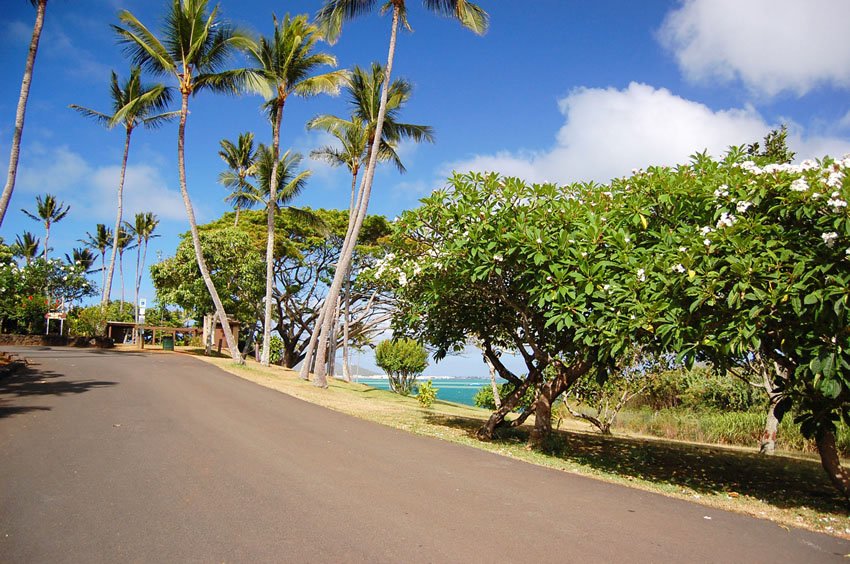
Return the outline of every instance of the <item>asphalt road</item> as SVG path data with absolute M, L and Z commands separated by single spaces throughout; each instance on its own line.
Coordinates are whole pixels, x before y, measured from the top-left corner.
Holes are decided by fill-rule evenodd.
M 507 562 L 846 562 L 850 542 L 794 529 L 789 531 L 771 523 L 535 466 L 466 447 L 412 435 L 326 410 L 240 379 L 187 356 L 41 348 L 19 350 L 35 363 L 30 373 L 0 378 L 0 562 Z

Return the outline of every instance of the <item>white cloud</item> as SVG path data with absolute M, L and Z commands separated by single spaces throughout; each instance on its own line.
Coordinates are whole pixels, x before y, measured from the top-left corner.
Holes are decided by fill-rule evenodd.
M 767 123 L 752 107 L 715 111 L 700 103 L 682 98 L 665 89 L 657 89 L 645 84 L 632 83 L 625 90 L 583 88 L 574 91 L 559 103 L 566 122 L 557 133 L 555 145 L 548 150 L 536 152 L 502 152 L 492 155 L 478 155 L 463 161 L 452 163 L 442 171 L 446 176 L 452 171 L 494 171 L 536 182 L 608 181 L 612 178 L 629 174 L 633 168 L 644 168 L 651 165 L 672 165 L 685 162 L 693 153 L 706 150 L 714 156 L 722 155 L 730 145 L 741 145 L 762 139 L 766 133 L 778 125 Z M 790 145 L 800 158 L 830 155 L 842 155 L 850 150 L 850 141 L 829 136 L 806 136 L 799 126 L 791 124 Z
M 184 205 L 178 190 L 169 189 L 159 170 L 148 165 L 128 165 L 125 178 L 123 215 L 128 218 L 139 212 L 152 211 L 161 219 L 182 220 L 186 218 Z M 86 203 L 96 215 L 114 215 L 117 186 L 120 170 L 119 166 L 99 167 L 92 175 L 91 180 L 93 189 Z M 196 214 L 200 215 L 196 205 Z
M 724 81 L 739 79 L 753 92 L 765 96 L 773 96 L 786 90 L 801 96 L 819 85 L 828 84 L 845 88 L 850 87 L 850 35 L 846 32 L 850 17 L 850 3 L 845 0 L 747 0 L 684 0 L 681 6 L 667 15 L 658 32 L 661 43 L 673 53 L 682 71 L 689 80 L 703 82 L 718 79 Z
M 91 173 L 91 167 L 81 156 L 73 152 L 67 146 L 60 146 L 51 151 L 39 144 L 32 144 L 30 155 L 22 155 L 16 182 L 16 189 L 32 193 L 46 193 L 61 194 L 71 190 L 85 181 Z
M 18 20 L 6 22 L 2 30 L 2 37 L 9 42 L 19 44 L 28 45 L 31 40 L 33 29 L 32 24 L 27 24 Z
M 33 194 L 52 193 L 71 204 L 76 214 L 87 215 L 100 221 L 110 220 L 114 216 L 116 192 L 120 169 L 119 165 L 94 166 L 64 145 L 51 150 L 40 146 L 34 146 L 19 168 L 16 191 Z M 159 169 L 147 164 L 129 164 L 126 172 L 124 190 L 124 216 L 129 217 L 138 212 L 151 211 L 157 214 L 161 219 L 185 221 L 185 210 L 178 189 L 170 187 Z M 196 209 L 196 214 L 201 215 L 200 210 Z

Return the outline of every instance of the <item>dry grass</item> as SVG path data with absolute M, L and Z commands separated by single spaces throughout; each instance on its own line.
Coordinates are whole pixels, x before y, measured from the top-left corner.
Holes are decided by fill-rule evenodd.
M 475 440 L 475 431 L 490 414 L 486 410 L 437 400 L 431 409 L 421 408 L 416 400 L 364 385 L 332 380 L 326 390 L 300 379 L 295 371 L 277 367 L 263 367 L 252 361 L 241 367 L 224 356 L 202 357 L 197 350 L 187 352 L 238 376 L 309 402 L 364 419 L 416 433 L 471 446 L 540 465 L 634 487 L 702 504 L 771 520 L 784 528 L 793 525 L 850 539 L 850 519 L 846 505 L 829 483 L 817 460 L 811 457 L 780 455 L 764 458 L 753 449 L 694 444 L 639 436 L 602 437 L 581 422 L 571 421 L 562 424 L 547 452 L 529 449 L 526 444 L 528 426 L 513 430 L 488 443 Z

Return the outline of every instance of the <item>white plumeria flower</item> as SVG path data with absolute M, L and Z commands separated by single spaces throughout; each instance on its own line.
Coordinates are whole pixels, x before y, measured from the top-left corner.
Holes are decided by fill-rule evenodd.
M 501 254 L 498 254 L 494 255 L 494 261 L 498 262 L 502 262 L 504 259 L 502 255 Z
M 805 179 L 801 177 L 793 181 L 790 187 L 791 190 L 797 192 L 804 192 L 808 190 L 809 186 Z
M 714 191 L 714 196 L 718 198 L 722 197 L 726 197 L 730 194 L 729 193 L 728 185 L 724 184 L 720 186 Z
M 716 225 L 719 230 L 719 228 L 732 227 L 737 220 L 735 216 L 726 212 L 722 212 L 721 216 Z
M 822 239 L 827 246 L 827 247 L 832 248 L 835 244 L 838 238 L 838 234 L 835 232 L 828 232 L 821 235 Z
M 708 226 L 704 226 L 700 228 L 700 234 L 703 235 L 707 235 L 707 234 L 712 232 L 714 230 L 710 227 Z
M 626 243 L 630 243 L 631 240 L 629 236 L 627 236 L 624 238 L 624 242 Z
M 825 184 L 831 188 L 836 188 L 840 187 L 844 176 L 842 172 L 834 172 L 830 173 L 825 183 Z
M 408 280 L 406 275 L 403 271 L 399 273 L 399 277 L 398 279 L 399 285 L 403 287 L 407 285 Z
M 588 253 L 583 251 L 582 253 L 581 251 L 581 256 L 586 258 Z
M 709 246 L 711 245 L 711 241 L 707 238 L 703 240 L 703 242 L 705 246 Z
M 646 278 L 645 275 L 645 269 L 641 268 L 637 270 L 637 277 L 638 281 L 643 282 L 644 282 Z
M 603 291 L 608 292 L 610 288 L 610 285 L 608 284 L 606 284 L 602 286 Z M 850 254 L 850 249 L 848 249 L 848 254 Z
M 826 202 L 828 205 L 833 208 L 833 211 L 838 212 L 842 209 L 841 208 L 847 207 L 847 202 L 834 196 Z
M 749 207 L 750 207 L 754 204 L 752 202 L 744 200 L 739 200 L 736 205 L 736 209 L 738 213 L 745 213 Z
M 678 250 L 683 253 L 688 251 L 688 248 L 684 246 L 680 246 Z
M 686 270 L 684 266 L 680 263 L 676 265 L 672 267 L 671 266 L 671 271 L 673 271 L 679 273 L 684 273 Z
M 541 238 L 537 238 L 536 240 L 536 244 L 542 244 L 542 242 Z

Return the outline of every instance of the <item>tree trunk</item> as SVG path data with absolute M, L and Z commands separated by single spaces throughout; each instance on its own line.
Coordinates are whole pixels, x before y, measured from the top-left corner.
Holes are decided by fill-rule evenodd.
M 496 382 L 496 369 L 487 357 L 486 355 L 483 355 L 484 362 L 486 363 L 489 369 L 491 387 L 493 395 L 495 407 L 498 409 L 501 407 L 501 398 L 499 392 L 498 386 Z
M 371 189 L 376 167 L 387 107 L 389 89 L 400 14 L 399 4 L 393 4 L 393 16 L 390 42 L 386 67 L 382 86 L 381 97 L 375 132 L 368 162 L 364 177 L 364 183 L 355 221 L 343 247 L 343 252 L 335 270 L 335 275 L 326 300 L 325 307 L 328 313 L 325 317 L 319 337 L 316 359 L 315 385 L 322 387 L 328 387 L 324 368 L 327 344 L 330 334 L 332 312 L 341 289 L 343 281 L 350 268 L 354 250 L 358 236 L 367 212 Z
M 326 310 L 323 303 L 310 338 L 301 369 L 299 373 L 299 377 L 304 380 L 308 380 L 310 372 L 312 372 L 311 367 L 315 359 L 314 353 L 317 343 L 320 330 L 324 320 Z
M 188 101 L 189 91 L 182 89 L 182 101 L 178 137 L 178 168 L 181 194 L 188 218 L 197 263 L 203 279 L 215 306 L 232 359 L 240 364 L 244 363 L 231 330 L 225 310 L 211 278 L 203 256 L 198 229 L 191 201 L 187 190 L 184 153 L 185 127 L 188 110 Z
M 850 501 L 850 474 L 841 464 L 835 441 L 834 430 L 827 428 L 822 428 L 818 430 L 816 437 L 816 443 L 821 459 L 822 465 L 832 483 L 844 497 L 846 500 Z
M 343 329 L 343 342 L 342 363 L 343 377 L 346 382 L 352 382 L 351 374 L 349 349 L 350 329 L 350 298 L 351 284 L 349 275 L 346 281 L 345 302 L 343 316 L 344 314 Z
M 119 254 L 119 272 L 121 291 L 121 298 L 119 310 L 120 313 L 123 314 L 124 305 L 125 297 L 125 288 L 123 272 L 123 250 Z
M 234 227 L 238 226 L 239 216 L 240 207 L 236 207 L 235 210 L 235 214 Z
M 274 272 L 273 268 L 275 229 L 275 214 L 277 207 L 277 185 L 278 159 L 280 136 L 280 126 L 282 118 L 284 99 L 279 98 L 275 101 L 277 106 L 273 126 L 273 144 L 272 151 L 273 161 L 269 181 L 269 197 L 267 215 L 266 278 L 263 333 L 263 342 L 261 358 L 261 363 L 264 367 L 269 365 L 272 313 L 272 295 L 274 284 Z
M 506 417 L 520 402 L 522 398 L 530 386 L 535 385 L 531 377 L 527 377 L 520 386 L 516 387 L 512 393 L 505 399 L 501 406 L 492 413 L 485 425 L 478 429 L 476 434 L 478 439 L 487 441 L 492 440 L 495 429 L 503 425 Z
M 15 185 L 18 164 L 27 102 L 30 89 L 35 59 L 43 26 L 47 0 L 38 0 L 37 11 L 20 91 L 15 120 L 15 129 L 12 142 L 7 179 L 0 201 L 0 227 L 2 225 Z
M 131 137 L 132 131 L 132 127 L 127 127 L 126 131 L 125 144 L 121 168 L 117 193 L 117 204 L 115 228 L 114 227 L 112 250 L 108 272 L 107 271 L 102 297 L 102 309 L 104 309 L 110 300 L 112 281 L 119 243 L 119 236 L 121 227 L 123 208 L 123 191 Z
M 49 235 L 50 231 L 50 224 L 48 221 L 45 225 L 45 236 L 43 254 L 43 258 L 46 263 L 48 256 Z
M 529 444 L 533 447 L 538 448 L 544 445 L 546 440 L 551 436 L 552 429 L 551 420 L 551 410 L 554 399 L 551 397 L 552 393 L 550 386 L 544 386 L 539 391 L 533 405 L 535 420 L 534 426 L 529 438 Z
M 766 419 L 765 426 L 760 445 L 760 454 L 771 455 L 775 454 L 775 446 L 779 423 L 781 422 L 781 418 L 777 416 L 776 409 L 780 399 L 781 395 L 773 391 L 768 390 L 769 402 Z
M 137 257 L 134 281 L 134 305 L 135 309 L 134 316 L 134 320 L 137 325 L 139 324 L 139 297 L 140 275 L 140 266 L 141 244 L 140 240 L 137 244 Z M 134 338 L 134 342 L 138 343 L 138 339 L 142 333 L 135 331 Z

